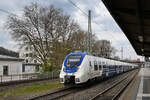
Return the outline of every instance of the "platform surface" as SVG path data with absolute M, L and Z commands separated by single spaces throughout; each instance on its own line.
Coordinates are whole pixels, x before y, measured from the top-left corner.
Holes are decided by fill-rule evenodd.
M 136 100 L 150 100 L 150 68 L 141 68 L 141 69 L 139 73 L 139 83 L 137 91 Z

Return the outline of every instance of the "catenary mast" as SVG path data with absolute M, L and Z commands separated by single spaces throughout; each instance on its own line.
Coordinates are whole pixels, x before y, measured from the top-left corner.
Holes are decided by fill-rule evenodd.
M 92 33 L 91 24 L 91 10 L 89 10 L 88 15 L 88 40 L 87 38 L 88 44 L 88 53 L 91 53 L 92 51 L 92 44 L 91 46 L 92 42 L 91 44 L 92 37 Z

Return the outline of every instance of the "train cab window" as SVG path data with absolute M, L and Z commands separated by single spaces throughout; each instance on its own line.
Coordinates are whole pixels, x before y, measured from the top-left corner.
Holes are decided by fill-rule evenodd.
M 98 66 L 96 61 L 94 61 L 94 69 L 95 71 L 98 70 Z
M 80 55 L 72 55 L 68 57 L 67 62 L 67 67 L 78 66 L 80 62 L 82 56 Z

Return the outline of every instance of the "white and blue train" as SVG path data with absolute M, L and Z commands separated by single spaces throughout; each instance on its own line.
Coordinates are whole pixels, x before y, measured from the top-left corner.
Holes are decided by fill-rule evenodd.
M 87 82 L 88 80 L 92 80 L 97 78 L 101 78 L 110 77 L 115 75 L 118 74 L 134 69 L 138 67 L 136 64 L 134 64 L 118 61 L 104 58 L 100 57 L 93 56 L 91 55 L 87 55 L 86 53 L 78 51 L 79 52 L 73 52 L 67 55 L 64 60 L 60 74 L 60 82 L 65 84 L 72 83 L 78 84 Z

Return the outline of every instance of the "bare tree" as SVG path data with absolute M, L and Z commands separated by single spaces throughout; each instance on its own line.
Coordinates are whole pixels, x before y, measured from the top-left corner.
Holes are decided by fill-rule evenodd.
M 55 7 L 52 5 L 48 8 L 45 8 L 36 3 L 33 3 L 29 6 L 24 7 L 24 12 L 22 17 L 14 16 L 16 15 L 9 15 L 7 23 L 7 28 L 9 29 L 11 34 L 14 39 L 23 45 L 32 45 L 35 51 L 35 56 L 43 65 L 43 70 L 45 71 L 53 69 L 51 68 L 48 69 L 49 66 L 52 66 L 53 62 L 51 62 L 55 60 L 51 60 L 54 58 L 57 59 L 57 53 L 54 51 L 58 51 L 55 49 L 59 49 L 60 46 L 59 45 L 63 46 L 65 43 L 71 39 L 72 34 L 76 33 L 79 31 L 79 27 L 77 23 L 75 23 L 71 18 L 70 20 L 70 16 L 64 14 L 62 10 L 57 8 L 53 8 Z
M 24 7 L 24 12 L 22 17 L 19 17 L 15 15 L 9 15 L 8 20 L 6 24 L 7 28 L 9 29 L 12 36 L 21 46 L 29 45 L 33 47 L 34 49 L 34 57 L 38 59 L 42 64 L 43 68 L 42 66 L 43 71 L 52 71 L 53 68 L 57 69 L 58 68 L 59 69 L 61 65 L 66 54 L 70 53 L 70 52 L 78 50 L 83 51 L 87 51 L 87 47 L 86 43 L 88 38 L 87 33 L 88 32 L 83 31 L 80 27 L 75 21 L 71 19 L 69 15 L 66 15 L 61 9 L 55 8 L 52 4 L 50 7 L 46 8 L 36 3 L 32 3 L 31 5 L 27 6 Z M 114 50 L 109 41 L 104 40 L 98 41 L 94 35 L 92 37 L 92 52 L 95 52 L 97 55 L 102 56 L 106 55 L 108 58 L 114 51 Z M 104 50 L 101 50 L 105 47 L 109 47 Z M 100 44 L 104 42 L 105 44 Z

